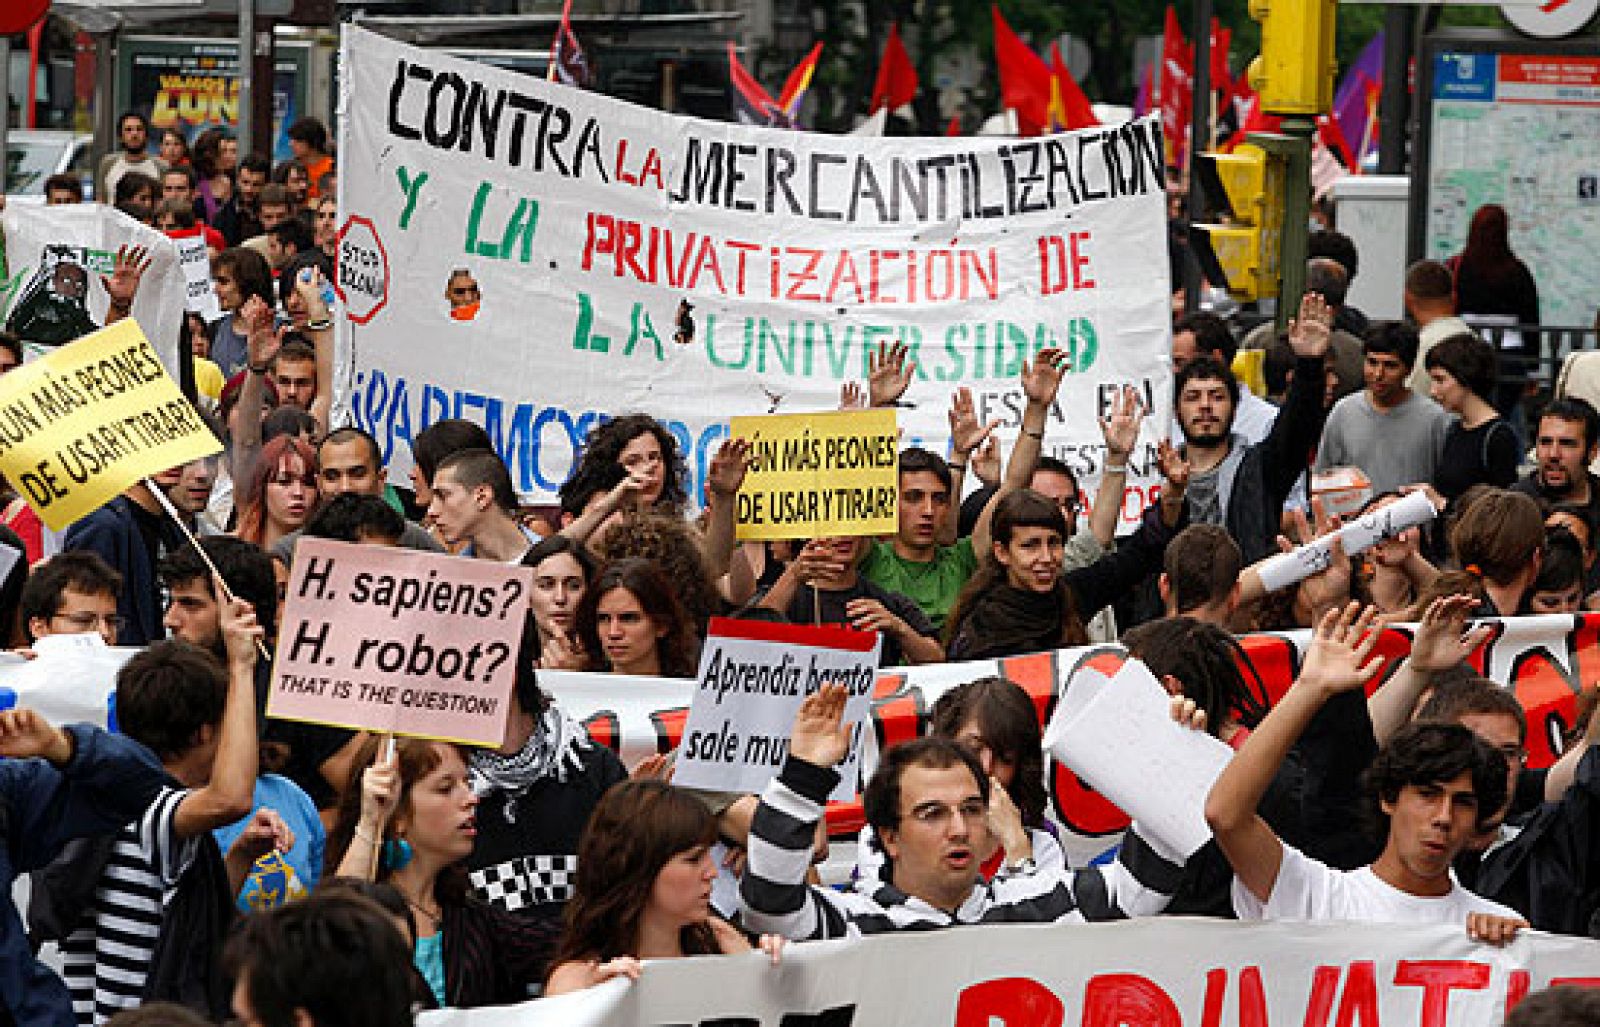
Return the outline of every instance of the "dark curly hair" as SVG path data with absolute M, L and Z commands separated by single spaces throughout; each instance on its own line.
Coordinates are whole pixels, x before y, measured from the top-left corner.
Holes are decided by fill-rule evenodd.
M 703 636 L 710 618 L 722 612 L 723 604 L 707 566 L 702 548 L 693 528 L 679 516 L 664 513 L 636 512 L 628 515 L 591 543 L 595 557 L 602 563 L 613 563 L 630 558 L 644 558 L 658 567 L 672 583 L 696 633 Z
M 913 767 L 936 769 L 964 766 L 974 775 L 981 797 L 987 805 L 990 795 L 990 781 L 977 757 L 968 749 L 945 737 L 926 736 L 898 744 L 887 751 L 863 791 L 862 797 L 865 819 L 879 837 L 881 843 L 882 832 L 887 829 L 898 829 L 901 821 L 900 804 L 900 783 L 906 769 Z
M 565 910 L 565 930 L 551 968 L 567 962 L 596 959 L 604 961 L 626 955 L 638 956 L 639 930 L 657 877 L 664 866 L 679 853 L 711 845 L 717 840 L 717 822 L 704 803 L 686 791 L 660 780 L 630 780 L 609 788 L 595 806 L 579 842 L 575 891 Z M 721 951 L 708 921 L 681 927 L 680 940 L 685 955 L 717 954 Z
M 686 483 L 688 479 L 687 465 L 675 436 L 655 418 L 643 413 L 633 413 L 604 422 L 593 429 L 585 442 L 579 465 L 573 476 L 582 476 L 589 464 L 617 464 L 624 448 L 635 439 L 647 433 L 652 434 L 660 446 L 664 468 L 663 487 L 654 506 L 662 512 L 681 512 L 687 501 Z
M 995 757 L 1015 764 L 1015 775 L 1007 791 L 1020 812 L 1023 824 L 1034 829 L 1042 826 L 1048 799 L 1044 784 L 1042 737 L 1039 714 L 1027 692 L 1014 683 L 998 676 L 989 676 L 965 683 L 947 692 L 936 701 L 931 712 L 929 730 L 933 736 L 955 739 L 967 722 L 975 721 L 984 743 Z
M 1395 802 L 1404 786 L 1426 786 L 1450 781 L 1464 772 L 1469 772 L 1478 805 L 1477 822 L 1480 828 L 1497 816 L 1506 800 L 1507 768 L 1505 757 L 1471 730 L 1457 723 L 1417 722 L 1404 727 L 1389 740 L 1363 775 L 1363 782 L 1371 796 L 1373 818 L 1387 833 L 1389 817 L 1382 811 L 1380 802 Z
M 585 592 L 577 611 L 576 622 L 580 641 L 592 658 L 604 664 L 604 647 L 599 636 L 597 619 L 599 603 L 605 595 L 617 589 L 625 589 L 635 597 L 647 616 L 657 628 L 664 631 L 657 644 L 662 676 L 683 678 L 694 677 L 698 667 L 699 642 L 690 623 L 689 616 L 661 569 L 648 559 L 628 558 L 605 565 Z

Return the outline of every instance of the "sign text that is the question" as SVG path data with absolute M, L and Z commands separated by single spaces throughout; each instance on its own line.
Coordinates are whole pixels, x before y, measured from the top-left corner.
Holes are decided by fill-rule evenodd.
M 501 745 L 531 584 L 531 569 L 407 550 L 305 538 L 298 545 L 277 649 L 268 716 L 476 745 Z

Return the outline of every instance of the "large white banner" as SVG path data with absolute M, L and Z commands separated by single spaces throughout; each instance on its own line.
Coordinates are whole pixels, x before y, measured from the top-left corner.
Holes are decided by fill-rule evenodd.
M 187 288 L 174 241 L 113 208 L 99 203 L 50 206 L 11 204 L 0 215 L 4 238 L 4 263 L 0 277 L 0 327 L 21 336 L 32 351 L 54 347 L 104 326 L 109 300 L 99 278 L 111 275 L 116 254 L 121 246 L 143 246 L 149 250 L 150 263 L 136 295 L 131 313 L 174 379 L 180 377 L 177 363 Z
M 1576 722 L 1579 685 L 1600 679 L 1600 614 L 1533 616 L 1484 621 L 1492 628 L 1489 640 L 1468 661 L 1474 668 L 1515 692 L 1528 715 L 1528 766 L 1548 767 L 1563 751 L 1562 736 Z M 1029 692 L 1044 723 L 1076 670 L 1087 666 L 1112 675 L 1124 660 L 1120 646 L 1108 645 L 1037 653 L 1002 659 L 881 670 L 871 697 L 870 730 L 862 732 L 861 773 L 870 777 L 882 749 L 920 734 L 934 702 L 949 689 L 984 676 L 1002 675 Z M 596 741 L 615 750 L 630 768 L 650 754 L 670 752 L 681 743 L 696 682 L 687 679 L 619 678 L 615 675 L 540 671 L 539 681 Z M 114 686 L 115 669 L 131 650 L 66 646 L 32 662 L 0 653 L 0 710 L 15 705 L 34 707 L 55 723 L 82 721 L 105 725 Z M 1118 844 L 1130 817 L 1066 767 L 1046 759 L 1048 813 L 1060 826 L 1063 845 L 1075 866 L 1101 856 Z M 1307 632 L 1241 635 L 1240 644 L 1253 672 L 1247 676 L 1268 703 L 1277 701 L 1293 680 Z M 1401 625 L 1385 630 L 1376 651 L 1387 659 L 1385 674 L 1392 672 L 1409 648 L 1410 629 Z M 864 821 L 858 801 L 831 805 L 828 818 L 835 837 L 851 837 Z
M 392 473 L 404 480 L 411 437 L 439 418 L 466 417 L 486 425 L 524 497 L 547 500 L 570 473 L 578 446 L 598 419 L 638 409 L 667 421 L 688 458 L 695 498 L 730 415 L 833 409 L 842 382 L 866 380 L 869 355 L 883 344 L 905 343 L 918 370 L 900 412 L 906 443 L 946 450 L 949 393 L 971 386 L 980 419 L 999 419 L 1013 434 L 1023 405 L 1016 371 L 1041 346 L 1063 347 L 1072 369 L 1050 421 L 1046 448 L 1093 482 L 1104 455 L 1096 420 L 1119 385 L 1133 383 L 1154 407 L 1150 425 L 1168 425 L 1170 316 L 1161 138 L 1157 118 L 1055 137 L 1025 139 L 867 138 L 772 130 L 679 117 L 402 44 L 347 25 L 342 52 L 339 290 L 339 411 L 378 436 Z M 1153 483 L 1156 429 L 1148 430 L 1130 465 L 1139 500 Z
M 1160 918 L 1112 924 L 972 927 L 789 946 L 778 968 L 758 954 L 658 961 L 647 964 L 639 982 L 619 981 L 585 992 L 503 1008 L 423 1014 L 420 1027 L 650 1027 L 669 1024 L 729 1027 L 940 1027 L 1302 1027 L 1496 1027 L 1523 996 L 1558 982 L 1600 987 L 1600 942 L 1528 932 L 1503 950 L 1470 942 L 1463 927 L 1344 924 L 1239 923 L 1182 918 Z

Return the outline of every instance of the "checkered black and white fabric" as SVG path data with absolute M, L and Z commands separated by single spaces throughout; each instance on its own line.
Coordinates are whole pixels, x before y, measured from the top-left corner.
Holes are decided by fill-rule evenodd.
M 538 855 L 518 858 L 470 872 L 470 883 L 480 898 L 502 909 L 513 912 L 527 907 L 566 902 L 571 898 L 575 887 L 577 861 L 575 855 Z

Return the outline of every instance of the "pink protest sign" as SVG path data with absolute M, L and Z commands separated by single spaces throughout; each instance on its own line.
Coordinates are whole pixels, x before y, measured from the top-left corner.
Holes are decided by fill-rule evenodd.
M 503 742 L 516 662 L 533 576 L 532 569 L 403 549 L 303 538 L 297 545 L 275 662 L 267 716 L 476 745 L 498 746 Z

